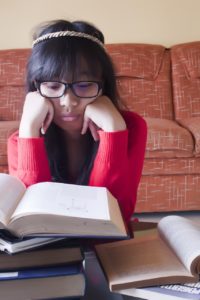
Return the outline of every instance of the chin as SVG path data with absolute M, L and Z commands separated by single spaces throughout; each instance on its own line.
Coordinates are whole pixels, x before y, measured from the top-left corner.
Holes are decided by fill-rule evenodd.
M 56 125 L 63 130 L 69 132 L 81 132 L 82 128 L 82 122 L 81 124 L 76 122 L 55 122 Z

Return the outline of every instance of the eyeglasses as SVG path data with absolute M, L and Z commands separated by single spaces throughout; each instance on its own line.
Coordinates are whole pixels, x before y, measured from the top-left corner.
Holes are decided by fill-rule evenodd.
M 67 91 L 70 88 L 74 95 L 81 98 L 92 98 L 97 97 L 99 93 L 102 88 L 102 84 L 101 82 L 91 81 L 80 81 L 71 83 L 67 83 L 56 81 L 46 81 L 42 82 L 36 82 L 36 87 L 42 96 L 48 98 L 59 98 L 63 96 Z

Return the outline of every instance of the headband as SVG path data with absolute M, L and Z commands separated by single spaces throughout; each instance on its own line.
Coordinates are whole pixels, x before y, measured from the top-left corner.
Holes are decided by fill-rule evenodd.
M 34 40 L 32 45 L 34 48 L 34 46 L 42 41 L 48 40 L 52 38 L 63 37 L 67 36 L 74 37 L 79 37 L 88 39 L 93 41 L 100 45 L 100 46 L 104 48 L 104 44 L 97 38 L 89 34 L 83 33 L 84 32 L 68 31 L 58 31 L 60 32 L 56 32 L 45 34 L 41 36 Z

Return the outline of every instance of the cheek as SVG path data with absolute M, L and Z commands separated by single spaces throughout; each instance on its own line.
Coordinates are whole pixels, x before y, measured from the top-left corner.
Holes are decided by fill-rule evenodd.
M 54 110 L 54 111 L 58 109 L 60 105 L 60 104 L 59 100 L 50 100 L 51 104 L 52 103 Z
M 52 104 L 54 109 L 54 113 L 53 120 L 57 119 L 60 114 L 62 110 L 62 106 L 61 108 L 60 103 L 59 101 L 51 101 Z
M 95 98 L 87 99 L 81 99 L 80 102 L 81 106 L 85 109 L 87 105 L 91 104 L 92 103 L 96 100 L 96 96 Z

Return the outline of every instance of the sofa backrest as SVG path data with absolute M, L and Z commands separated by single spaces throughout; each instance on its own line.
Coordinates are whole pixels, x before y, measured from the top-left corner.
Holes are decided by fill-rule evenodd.
M 193 42 L 176 45 L 171 48 L 172 69 L 173 85 L 174 96 L 173 94 L 174 101 L 175 117 L 178 120 L 185 119 L 193 117 L 200 117 L 200 41 L 196 41 L 198 42 Z
M 19 120 L 21 115 L 23 102 L 24 102 L 25 88 L 25 72 L 27 60 L 30 50 L 28 49 L 16 49 L 12 50 L 0 50 L 0 109 L 0 121 L 6 121 Z
M 120 98 L 120 104 L 122 108 L 126 108 L 137 112 L 145 117 L 149 117 L 167 119 L 174 119 L 172 99 L 171 67 L 169 50 L 160 45 L 142 44 L 133 44 L 107 44 L 106 48 L 112 59 L 116 70 L 117 82 Z M 25 72 L 27 60 L 31 49 L 12 49 L 10 50 L 0 50 L 0 120 L 20 120 L 25 93 Z
M 116 72 L 118 89 L 122 106 L 125 105 L 129 110 L 137 112 L 144 117 L 149 117 L 167 119 L 173 119 L 174 115 L 173 111 L 172 96 L 171 71 L 170 57 L 169 50 L 160 45 L 140 44 L 130 44 L 109 44 L 105 46 L 112 59 Z

